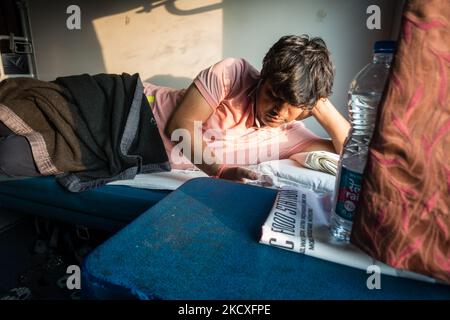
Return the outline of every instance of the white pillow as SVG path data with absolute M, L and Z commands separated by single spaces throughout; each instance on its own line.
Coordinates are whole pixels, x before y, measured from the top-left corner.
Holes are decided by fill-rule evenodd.
M 271 177 L 276 187 L 281 187 L 286 185 L 303 187 L 311 189 L 317 192 L 334 192 L 336 176 L 319 171 L 317 171 L 302 167 L 295 161 L 290 159 L 285 159 L 281 160 L 275 160 L 261 163 L 257 165 L 251 166 L 249 168 Z
M 325 173 L 301 167 L 296 161 L 288 159 L 283 160 L 276 160 L 260 163 L 262 164 L 248 166 L 248 168 L 268 176 L 272 179 L 275 188 L 279 188 L 286 185 L 303 187 L 311 189 L 317 192 L 334 192 L 335 176 Z M 108 185 L 124 185 L 132 187 L 157 190 L 174 190 L 190 179 L 201 177 L 208 177 L 205 173 L 199 170 L 180 170 L 174 169 L 173 171 L 137 175 L 133 180 L 121 180 L 108 183 Z M 259 184 L 249 180 L 246 182 L 252 184 Z

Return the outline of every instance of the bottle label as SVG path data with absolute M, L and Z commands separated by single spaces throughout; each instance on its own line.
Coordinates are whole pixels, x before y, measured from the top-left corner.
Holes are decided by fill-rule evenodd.
M 361 186 L 362 180 L 362 174 L 353 171 L 346 168 L 342 166 L 341 169 L 340 179 L 339 183 L 338 196 L 335 208 L 335 213 L 342 218 L 347 220 L 352 221 L 357 206 L 360 193 Z

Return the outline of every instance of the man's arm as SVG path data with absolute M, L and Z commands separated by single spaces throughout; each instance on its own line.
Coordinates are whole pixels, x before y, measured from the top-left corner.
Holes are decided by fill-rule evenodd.
M 331 136 L 331 141 L 326 139 L 321 139 L 313 142 L 306 147 L 303 151 L 314 151 L 321 150 L 328 151 L 340 154 L 345 140 L 350 130 L 350 124 L 339 112 L 334 106 L 329 99 L 322 98 L 318 101 L 316 105 L 312 110 L 312 114 L 320 124 L 327 132 Z
M 213 151 L 209 149 L 202 136 L 194 135 L 194 121 L 201 121 L 203 124 L 212 115 L 213 111 L 206 100 L 201 94 L 195 85 L 191 85 L 186 92 L 181 102 L 174 111 L 166 125 L 165 134 L 171 137 L 172 133 L 177 129 L 184 129 L 188 131 L 190 135 L 191 147 L 191 154 L 184 155 L 200 169 L 210 176 L 214 176 L 220 173 L 220 177 L 227 179 L 240 181 L 245 178 L 255 180 L 259 177 L 255 172 L 238 166 L 230 167 L 223 167 L 222 161 L 216 158 Z M 206 162 L 204 154 L 208 154 L 213 157 Z M 194 159 L 201 159 L 201 164 L 194 163 Z M 196 151 L 201 152 L 201 155 L 194 156 Z M 201 145 L 201 149 L 197 147 Z

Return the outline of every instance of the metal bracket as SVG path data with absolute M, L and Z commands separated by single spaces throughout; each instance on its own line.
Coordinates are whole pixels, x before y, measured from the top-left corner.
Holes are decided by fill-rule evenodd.
M 24 38 L 21 38 L 21 40 L 17 40 L 17 36 L 16 38 L 13 33 L 11 33 L 9 39 L 9 48 L 11 52 L 21 54 L 29 54 L 33 53 L 33 48 L 31 43 Z

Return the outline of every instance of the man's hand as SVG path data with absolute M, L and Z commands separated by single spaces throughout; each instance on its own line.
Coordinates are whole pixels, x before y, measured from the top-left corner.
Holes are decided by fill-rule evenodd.
M 259 173 L 253 171 L 246 168 L 240 167 L 225 167 L 220 175 L 220 179 L 221 178 L 234 181 L 244 182 L 244 179 L 254 180 L 258 180 L 260 177 Z

